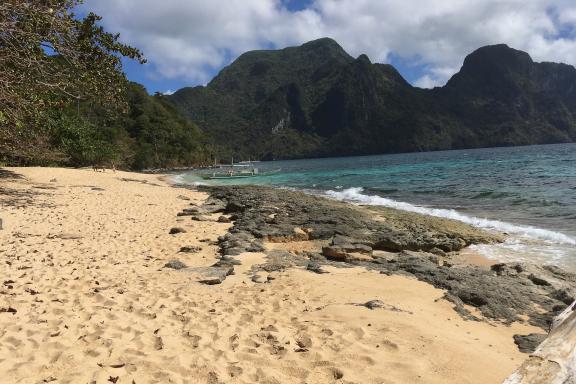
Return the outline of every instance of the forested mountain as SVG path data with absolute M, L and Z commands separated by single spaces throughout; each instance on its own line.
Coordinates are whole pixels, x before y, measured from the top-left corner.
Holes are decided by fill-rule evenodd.
M 219 154 L 263 159 L 386 153 L 465 148 L 567 142 L 576 140 L 576 69 L 570 65 L 551 63 L 535 63 L 528 54 L 503 45 L 485 46 L 466 57 L 462 68 L 444 87 L 427 90 L 413 87 L 390 65 L 371 63 L 367 56 L 351 57 L 333 40 L 324 38 L 300 46 L 277 50 L 247 52 L 223 70 L 205 87 L 184 88 L 169 97 L 170 101 L 205 132 L 219 149 Z

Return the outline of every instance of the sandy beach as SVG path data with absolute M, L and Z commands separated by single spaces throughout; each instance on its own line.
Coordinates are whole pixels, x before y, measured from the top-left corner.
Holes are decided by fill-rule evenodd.
M 36 168 L 8 168 L 0 174 L 0 217 L 3 222 L 0 239 L 0 383 L 268 383 L 396 383 L 481 384 L 500 383 L 529 356 L 518 351 L 512 336 L 516 334 L 542 333 L 542 329 L 519 322 L 508 325 L 491 321 L 466 321 L 443 299 L 444 291 L 411 277 L 385 274 L 359 267 L 349 268 L 324 267 L 326 274 L 316 274 L 299 267 L 264 274 L 262 283 L 254 282 L 249 271 L 267 257 L 264 253 L 244 253 L 236 257 L 241 262 L 222 284 L 205 285 L 185 270 L 165 268 L 166 263 L 176 258 L 189 267 L 207 267 L 216 263 L 219 250 L 217 241 L 233 224 L 218 221 L 220 214 L 209 215 L 204 222 L 176 214 L 209 198 L 205 192 L 171 187 L 168 176 L 78 169 Z M 360 304 L 379 299 L 385 306 L 372 310 Z M 183 228 L 184 233 L 168 234 L 173 227 Z M 194 252 L 179 252 L 182 247 L 194 248 Z M 306 242 L 293 246 L 306 250 Z

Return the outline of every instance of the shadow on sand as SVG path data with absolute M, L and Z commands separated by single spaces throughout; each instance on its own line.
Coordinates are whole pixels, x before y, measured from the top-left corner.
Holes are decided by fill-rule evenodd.
M 33 185 L 22 185 L 17 187 L 13 186 L 8 186 L 5 184 L 9 182 L 20 181 L 18 180 L 25 181 L 26 180 L 24 176 L 13 171 L 0 168 L 0 207 L 7 207 L 24 208 L 32 205 L 49 207 L 51 205 L 44 202 L 38 203 L 35 198 L 41 195 L 47 195 L 45 193 L 35 190 Z

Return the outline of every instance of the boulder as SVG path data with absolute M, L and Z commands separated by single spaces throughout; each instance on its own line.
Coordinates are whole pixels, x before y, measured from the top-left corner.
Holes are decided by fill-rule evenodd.
M 180 261 L 181 260 L 174 259 L 169 261 L 163 266 L 166 268 L 168 268 L 178 270 L 187 268 L 187 265 Z

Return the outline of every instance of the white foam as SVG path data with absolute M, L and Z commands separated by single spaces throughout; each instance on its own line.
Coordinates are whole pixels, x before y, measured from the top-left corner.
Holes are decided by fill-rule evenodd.
M 175 175 L 172 179 L 172 183 L 175 184 L 182 184 L 194 186 L 205 186 L 210 185 L 204 182 L 187 180 L 185 177 L 189 175 L 184 173 L 184 174 Z
M 363 188 L 351 188 L 340 191 L 327 191 L 326 194 L 330 197 L 340 200 L 367 205 L 383 206 L 426 215 L 446 218 L 466 223 L 476 227 L 486 229 L 518 235 L 526 238 L 558 244 L 571 245 L 576 245 L 576 239 L 561 233 L 544 229 L 528 226 L 521 226 L 495 220 L 473 217 L 464 215 L 454 210 L 423 207 L 404 202 L 400 202 L 378 196 L 363 194 Z

